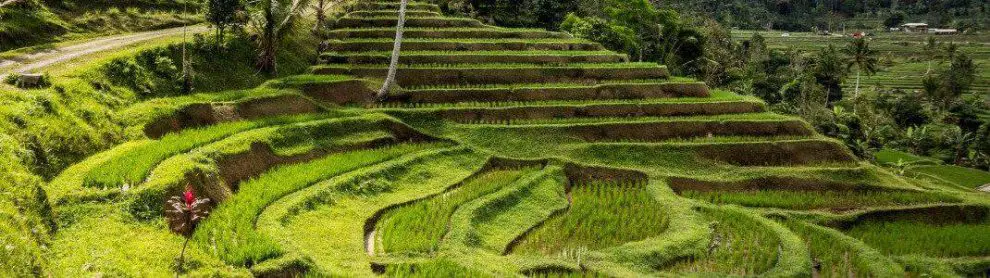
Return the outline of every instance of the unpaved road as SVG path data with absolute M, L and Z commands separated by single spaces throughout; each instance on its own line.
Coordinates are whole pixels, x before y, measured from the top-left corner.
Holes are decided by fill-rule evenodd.
M 0 59 L 0 80 L 12 73 L 28 73 L 56 64 L 94 53 L 116 49 L 137 43 L 154 39 L 182 34 L 183 27 L 111 36 L 89 40 L 35 53 L 26 54 L 7 59 Z M 190 34 L 205 32 L 209 28 L 201 25 L 187 27 Z

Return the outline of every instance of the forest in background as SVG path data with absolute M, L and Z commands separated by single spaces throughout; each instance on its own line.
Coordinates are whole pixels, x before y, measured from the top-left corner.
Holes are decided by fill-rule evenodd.
M 460 14 L 503 26 L 543 28 L 563 31 L 601 43 L 610 49 L 628 54 L 631 60 L 657 62 L 668 66 L 674 74 L 698 78 L 713 86 L 760 97 L 776 112 L 801 116 L 824 134 L 841 140 L 862 158 L 892 167 L 905 167 L 896 161 L 876 161 L 875 153 L 887 150 L 908 152 L 950 164 L 990 170 L 990 107 L 984 82 L 986 45 L 981 35 L 990 20 L 988 2 L 975 0 L 931 1 L 755 1 L 750 0 L 714 1 L 527 0 L 523 1 L 456 0 L 431 2 L 440 5 L 447 13 Z M 911 73 L 921 81 L 916 88 L 907 89 L 894 86 L 858 86 L 857 80 L 867 79 L 889 67 L 927 64 Z M 768 45 L 767 38 L 758 32 L 745 31 L 746 37 L 732 36 L 740 30 L 818 31 L 806 35 L 832 39 L 807 47 L 788 45 Z M 887 28 L 914 21 L 924 21 L 935 27 L 957 27 L 963 34 L 937 38 L 921 34 L 905 38 L 894 35 Z M 847 34 L 826 34 L 827 30 L 840 31 L 866 30 L 867 38 L 855 39 Z M 894 48 L 876 46 L 882 42 L 898 44 Z

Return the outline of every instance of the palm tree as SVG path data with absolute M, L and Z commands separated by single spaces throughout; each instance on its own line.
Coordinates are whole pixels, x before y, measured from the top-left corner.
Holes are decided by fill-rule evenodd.
M 878 66 L 877 51 L 870 49 L 867 41 L 863 38 L 858 38 L 849 43 L 842 51 L 846 58 L 846 62 L 847 70 L 856 67 L 856 76 L 855 97 L 859 97 L 861 75 L 864 74 L 870 76 L 876 73 Z
M 281 39 L 299 14 L 301 10 L 308 6 L 308 0 L 261 0 L 252 4 L 256 11 L 252 19 L 252 24 L 258 31 L 259 35 L 259 55 L 256 64 L 259 70 L 263 71 L 269 74 L 277 74 L 277 59 L 278 45 Z
M 319 31 L 324 27 L 325 27 L 326 17 L 327 10 L 331 7 L 335 5 L 338 1 L 334 0 L 317 0 L 314 8 L 315 10 L 316 23 L 313 29 L 314 34 L 319 35 Z
M 400 5 L 392 54 L 391 55 L 391 59 L 387 75 L 382 87 L 376 95 L 377 100 L 382 100 L 385 98 L 396 82 L 397 67 L 398 67 L 401 44 L 402 37 L 405 18 L 405 13 L 407 4 L 407 0 L 402 0 Z

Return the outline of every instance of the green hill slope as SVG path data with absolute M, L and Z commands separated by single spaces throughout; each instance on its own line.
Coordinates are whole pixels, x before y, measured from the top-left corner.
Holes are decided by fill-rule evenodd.
M 195 13 L 200 7 L 199 2 L 182 0 L 175 1 L 139 0 L 109 1 L 105 0 L 73 0 L 65 1 L 43 0 L 19 0 L 0 9 L 0 52 L 28 46 L 74 39 L 85 38 L 97 35 L 141 31 L 183 26 L 181 24 L 203 22 L 202 16 Z
M 161 98 L 134 105 L 125 111 L 149 138 L 126 143 L 71 166 L 45 186 L 59 226 L 46 253 L 52 276 L 168 276 L 175 272 L 174 257 L 183 248 L 182 237 L 170 233 L 162 217 L 164 200 L 189 186 L 212 202 L 213 211 L 192 236 L 183 273 L 195 275 L 316 276 L 620 276 L 831 276 L 978 275 L 987 271 L 990 243 L 977 235 L 990 229 L 990 197 L 976 190 L 898 176 L 856 159 L 840 142 L 819 135 L 801 119 L 767 112 L 765 105 L 755 98 L 707 88 L 705 83 L 671 76 L 663 65 L 633 62 L 596 44 L 555 32 L 487 26 L 475 20 L 440 16 L 436 5 L 413 2 L 398 72 L 398 90 L 381 101 L 372 98 L 386 71 L 396 2 L 359 2 L 329 31 L 328 51 L 309 74 L 269 82 L 258 89 L 209 96 Z M 897 240 L 902 233 L 911 233 L 910 241 Z

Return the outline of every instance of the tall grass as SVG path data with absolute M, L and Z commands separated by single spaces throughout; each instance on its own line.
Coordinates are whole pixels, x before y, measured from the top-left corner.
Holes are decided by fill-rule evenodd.
M 519 181 L 517 186 L 509 187 L 491 196 L 472 211 L 471 221 L 473 236 L 479 245 L 497 252 L 503 252 L 506 246 L 514 239 L 558 211 L 566 209 L 568 205 L 564 190 L 564 177 L 557 171 L 540 173 L 535 177 L 531 175 Z
M 571 207 L 561 215 L 550 219 L 521 239 L 512 251 L 517 253 L 556 254 L 579 252 L 583 250 L 594 250 L 619 245 L 626 242 L 641 240 L 661 234 L 668 226 L 669 216 L 665 215 L 663 207 L 641 183 L 632 185 L 601 182 L 574 185 L 570 193 Z
M 887 277 L 904 276 L 904 269 L 891 259 L 884 256 L 861 242 L 856 240 L 837 231 L 792 219 L 781 220 L 788 228 L 801 236 L 815 261 L 818 263 L 818 268 L 814 270 L 819 274 L 826 277 L 838 277 L 842 276 L 853 277 L 863 276 L 868 277 Z
M 385 276 L 390 277 L 421 277 L 425 278 L 446 277 L 494 277 L 494 275 L 478 270 L 465 267 L 446 259 L 441 259 L 432 261 L 414 264 L 410 263 L 402 264 L 394 264 L 386 266 Z
M 196 241 L 229 264 L 249 266 L 261 261 L 281 255 L 283 252 L 273 240 L 258 233 L 254 228 L 255 220 L 258 214 L 271 203 L 286 195 L 322 180 L 362 167 L 437 146 L 437 144 L 404 144 L 378 149 L 354 151 L 332 155 L 306 163 L 280 167 L 266 173 L 257 178 L 243 182 L 240 186 L 240 191 L 227 201 L 221 204 L 199 228 L 194 236 Z
M 849 209 L 876 206 L 921 204 L 951 202 L 956 202 L 960 199 L 951 196 L 937 193 L 905 191 L 834 191 L 830 190 L 816 191 L 761 190 L 745 191 L 697 191 L 690 190 L 681 192 L 681 196 L 705 201 L 716 204 L 734 204 L 751 207 L 767 207 L 802 210 L 807 209 Z
M 712 236 L 705 253 L 698 257 L 687 259 L 673 264 L 662 270 L 682 273 L 687 272 L 746 276 L 759 275 L 771 269 L 777 262 L 781 241 L 773 231 L 764 225 L 739 213 L 720 210 L 709 210 L 704 216 L 711 222 Z
M 586 271 L 581 271 L 559 270 L 553 269 L 551 270 L 541 270 L 533 271 L 525 273 L 527 277 L 542 278 L 599 278 L 610 277 L 601 273 Z
M 136 184 L 142 182 L 154 166 L 163 160 L 171 156 L 211 142 L 226 138 L 237 133 L 258 127 L 257 122 L 231 122 L 208 127 L 188 130 L 181 133 L 168 134 L 160 139 L 133 149 L 117 158 L 108 161 L 94 168 L 86 177 L 84 181 L 84 186 L 91 187 L 118 187 L 124 184 Z
M 985 256 L 990 255 L 990 221 L 985 221 L 978 223 L 956 223 L 941 225 L 931 224 L 914 221 L 897 220 L 888 222 L 872 221 L 860 223 L 846 231 L 847 234 L 860 240 L 888 254 L 899 255 L 915 254 L 942 257 Z
M 396 209 L 386 214 L 378 226 L 384 250 L 389 253 L 419 253 L 436 251 L 445 232 L 451 216 L 460 205 L 495 191 L 519 178 L 526 170 L 494 170 L 467 181 L 459 187 L 435 197 Z
M 150 143 L 134 148 L 95 167 L 86 175 L 84 186 L 101 188 L 115 188 L 125 184 L 134 185 L 143 182 L 153 168 L 162 161 L 172 156 L 212 142 L 220 140 L 241 132 L 256 128 L 322 117 L 318 115 L 302 115 L 300 116 L 287 116 L 254 121 L 243 121 L 223 123 L 207 127 L 187 130 L 180 133 L 172 133 Z

